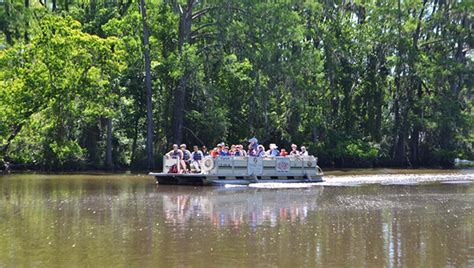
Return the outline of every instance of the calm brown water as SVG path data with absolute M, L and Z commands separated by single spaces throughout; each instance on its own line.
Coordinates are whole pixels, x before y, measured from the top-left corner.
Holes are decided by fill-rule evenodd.
M 12 175 L 0 177 L 0 267 L 36 266 L 41 267 L 101 266 L 165 267 L 177 266 L 226 267 L 244 266 L 251 267 L 444 267 L 474 267 L 474 174 L 466 172 L 451 174 L 442 173 L 340 176 L 329 176 L 324 184 L 301 184 L 288 189 L 283 185 L 207 188 L 156 186 L 152 178 L 144 176 L 108 175 Z

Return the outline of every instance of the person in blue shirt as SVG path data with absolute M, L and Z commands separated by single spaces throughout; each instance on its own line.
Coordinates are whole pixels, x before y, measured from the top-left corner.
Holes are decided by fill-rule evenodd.
M 230 155 L 229 148 L 228 146 L 223 146 L 223 147 L 220 153 L 220 156 L 228 156 Z
M 189 171 L 191 162 L 191 153 L 187 148 L 186 144 L 181 144 L 180 146 L 181 150 L 183 153 L 183 160 L 186 164 L 186 168 L 185 170 L 186 172 Z
M 230 154 L 233 156 L 241 156 L 241 153 L 239 149 L 238 150 L 238 145 L 232 145 L 231 148 Z
M 269 146 L 270 148 L 267 153 L 268 156 L 273 157 L 279 156 L 280 154 L 278 150 L 278 146 L 276 144 L 272 143 Z
M 194 170 L 198 173 L 202 172 L 201 171 L 201 161 L 203 160 L 204 156 L 202 152 L 202 151 L 199 150 L 198 146 L 193 146 L 193 151 L 191 154 L 191 167 L 194 167 Z

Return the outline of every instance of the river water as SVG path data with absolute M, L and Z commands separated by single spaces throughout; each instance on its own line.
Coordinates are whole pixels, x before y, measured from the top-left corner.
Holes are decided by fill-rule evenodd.
M 408 267 L 474 267 L 474 171 L 424 171 L 420 172 L 380 170 L 375 172 L 337 173 L 325 177 L 326 182 L 317 184 L 270 184 L 262 185 L 214 187 L 157 186 L 152 177 L 132 175 L 65 175 L 16 175 L 0 176 L 0 267 L 61 267 L 82 266 L 105 267 L 117 266 L 150 267 L 194 266 L 205 267 Z

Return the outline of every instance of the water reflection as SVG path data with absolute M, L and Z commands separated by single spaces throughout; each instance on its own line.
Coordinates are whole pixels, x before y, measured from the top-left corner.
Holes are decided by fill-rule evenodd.
M 277 190 L 237 189 L 212 188 L 212 189 L 195 189 L 188 191 L 186 187 L 182 187 L 180 191 L 169 191 L 170 186 L 156 187 L 162 197 L 164 210 L 167 223 L 179 226 L 186 228 L 186 224 L 194 219 L 209 222 L 212 226 L 221 228 L 222 227 L 231 226 L 238 228 L 243 224 L 247 224 L 254 228 L 261 225 L 268 225 L 274 228 L 281 221 L 304 224 L 308 215 L 308 210 L 314 210 L 317 206 L 317 199 L 323 188 L 309 190 Z
M 157 186 L 149 178 L 105 176 L 61 176 L 15 175 L 0 178 L 0 266 L 124 266 L 227 266 L 343 266 L 432 267 L 447 266 L 466 267 L 474 265 L 474 213 L 474 183 L 446 184 L 435 183 L 420 185 L 361 185 L 357 187 L 333 187 L 321 186 L 293 189 L 225 188 L 204 188 Z

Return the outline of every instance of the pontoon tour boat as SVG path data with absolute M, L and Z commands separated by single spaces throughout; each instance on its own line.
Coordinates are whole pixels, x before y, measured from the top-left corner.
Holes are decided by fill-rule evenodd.
M 251 183 L 266 183 L 270 182 L 287 183 L 318 182 L 322 182 L 323 173 L 317 164 L 317 158 L 313 156 L 283 157 L 219 156 L 215 158 L 207 157 L 201 161 L 201 173 L 183 173 L 180 169 L 179 159 L 173 159 L 165 156 L 163 159 L 163 173 L 150 173 L 148 174 L 154 176 L 159 184 L 184 185 L 221 185 L 230 184 L 247 185 Z

